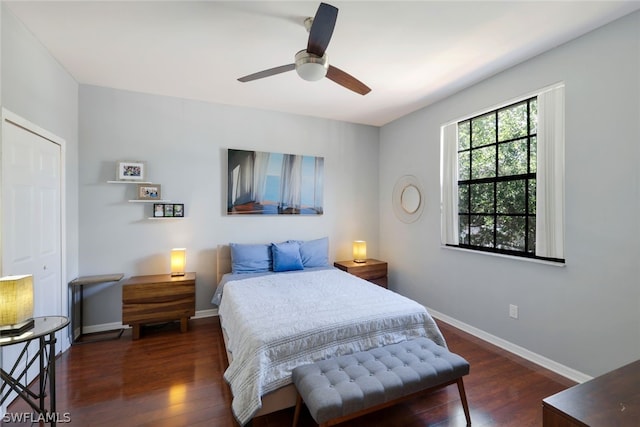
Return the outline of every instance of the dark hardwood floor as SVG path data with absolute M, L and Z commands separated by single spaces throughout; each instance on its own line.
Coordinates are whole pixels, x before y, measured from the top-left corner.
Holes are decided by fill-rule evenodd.
M 143 328 L 141 340 L 132 341 L 130 329 L 120 339 L 75 345 L 57 359 L 57 408 L 59 414 L 67 413 L 71 421 L 61 426 L 172 426 L 237 426 L 230 409 L 231 395 L 222 375 L 227 365 L 218 319 L 214 317 L 189 321 L 189 332 L 179 333 L 179 323 Z M 542 426 L 542 399 L 573 385 L 571 381 L 476 338 L 442 322 L 438 322 L 451 350 L 465 357 L 471 365 L 471 372 L 464 380 L 473 426 Z M 442 426 L 465 426 L 464 416 L 456 386 L 450 387 L 343 424 L 344 427 L 368 426 L 397 427 Z M 255 419 L 252 426 L 261 427 L 290 426 L 293 418 L 293 408 Z M 8 407 L 8 413 L 32 412 L 24 402 L 17 400 Z M 306 409 L 301 416 L 300 427 L 316 426 Z M 2 423 L 7 426 L 26 426 L 31 424 Z

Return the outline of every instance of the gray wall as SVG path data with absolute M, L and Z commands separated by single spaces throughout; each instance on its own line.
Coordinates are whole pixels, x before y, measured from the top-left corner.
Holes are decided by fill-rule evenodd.
M 597 375 L 640 358 L 640 174 L 640 13 L 635 13 L 489 79 L 439 103 L 393 122 L 381 129 L 380 209 L 382 256 L 390 262 L 390 281 L 398 291 L 445 315 L 588 375 Z M 520 96 L 559 81 L 566 82 L 566 268 L 441 248 L 439 206 L 440 126 L 447 122 Z M 418 223 L 407 225 L 397 220 L 389 208 L 393 185 L 404 174 L 415 174 L 425 187 L 427 207 Z M 509 303 L 519 305 L 519 320 L 508 318 Z
M 62 277 L 71 280 L 77 276 L 78 268 L 78 85 L 72 77 L 31 34 L 4 4 L 0 4 L 2 10 L 1 25 L 2 42 L 1 51 L 1 98 L 3 107 L 44 129 L 64 139 L 66 143 L 65 168 L 66 188 L 66 270 Z M 66 312 L 66 298 L 62 299 Z
M 234 107 L 83 85 L 80 89 L 80 271 L 81 275 L 121 272 L 128 276 L 169 273 L 169 254 L 172 247 L 187 247 L 187 270 L 197 272 L 196 310 L 209 310 L 215 308 L 209 303 L 215 288 L 215 251 L 218 244 L 280 241 L 286 239 L 310 239 L 328 236 L 330 240 L 330 259 L 351 259 L 351 241 L 358 239 L 368 240 L 372 257 L 378 252 L 378 164 L 379 128 L 288 114 Z M 226 148 L 321 156 L 325 159 L 324 216 L 226 216 Z M 148 179 L 161 185 L 162 197 L 185 205 L 186 218 L 180 220 L 150 220 L 152 206 L 126 202 L 135 198 L 135 185 L 106 184 L 115 178 L 115 163 L 120 160 L 143 160 L 147 162 Z M 85 304 L 87 325 L 97 325 L 121 321 L 120 286 L 92 286 Z

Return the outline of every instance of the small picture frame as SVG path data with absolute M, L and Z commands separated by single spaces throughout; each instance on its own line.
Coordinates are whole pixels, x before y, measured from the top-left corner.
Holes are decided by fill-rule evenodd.
M 117 161 L 117 167 L 116 174 L 117 180 L 124 181 L 144 181 L 146 176 L 146 163 L 141 161 Z
M 184 204 L 173 204 L 173 216 L 176 217 L 184 217 Z
M 164 204 L 159 204 L 155 203 L 154 205 L 153 216 L 156 217 L 164 217 Z
M 174 205 L 172 204 L 165 204 L 164 207 L 164 217 L 173 217 L 174 215 Z
M 161 184 L 138 184 L 137 190 L 137 194 L 138 200 L 161 200 Z

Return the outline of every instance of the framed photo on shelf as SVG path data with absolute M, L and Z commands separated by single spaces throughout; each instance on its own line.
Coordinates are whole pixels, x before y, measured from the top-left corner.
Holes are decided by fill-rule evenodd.
M 137 190 L 137 194 L 138 200 L 161 200 L 161 184 L 138 184 Z
M 173 217 L 174 215 L 174 205 L 172 204 L 165 204 L 164 207 L 164 217 Z
M 176 217 L 184 217 L 184 204 L 173 204 L 173 216 Z
M 146 174 L 146 163 L 141 161 L 121 161 L 117 163 L 117 169 L 116 174 L 117 180 L 122 181 L 144 181 Z
M 153 216 L 156 217 L 164 217 L 164 204 L 156 204 L 158 203 L 154 204 Z

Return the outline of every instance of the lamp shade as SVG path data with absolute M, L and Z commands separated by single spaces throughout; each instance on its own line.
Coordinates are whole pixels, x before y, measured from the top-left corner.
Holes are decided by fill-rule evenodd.
M 361 240 L 358 240 L 353 242 L 353 257 L 355 262 L 366 262 L 367 255 L 366 248 L 366 242 Z
M 185 274 L 186 258 L 186 248 L 173 248 L 171 251 L 171 276 L 182 276 Z
M 310 53 L 305 50 L 300 50 L 295 56 L 295 68 L 298 75 L 303 79 L 309 81 L 316 81 L 325 77 L 329 66 L 326 54 L 321 57 Z
M 33 275 L 21 275 L 19 276 L 8 276 L 0 278 L 0 326 L 3 332 L 10 331 L 14 329 L 20 329 L 28 322 L 32 319 L 34 302 L 33 279 Z

